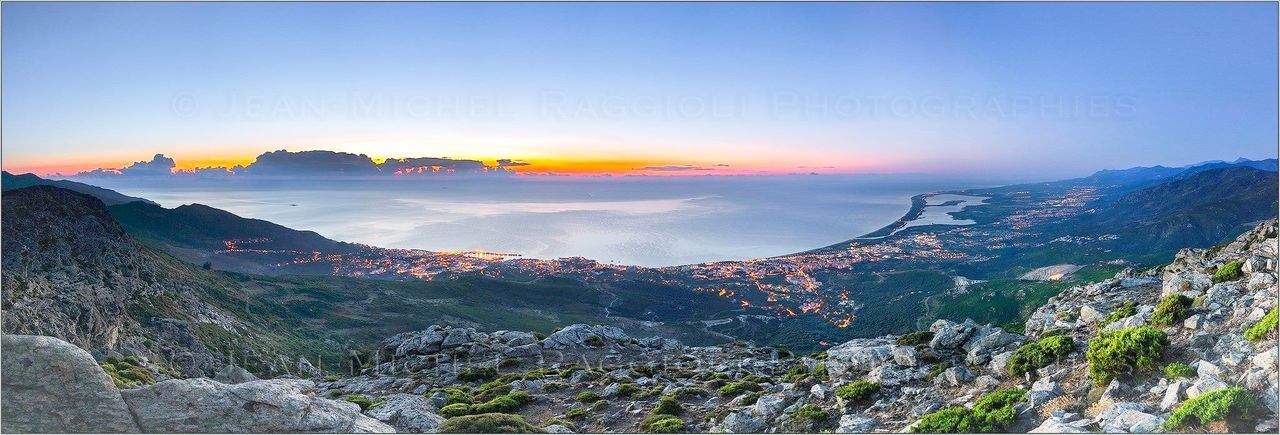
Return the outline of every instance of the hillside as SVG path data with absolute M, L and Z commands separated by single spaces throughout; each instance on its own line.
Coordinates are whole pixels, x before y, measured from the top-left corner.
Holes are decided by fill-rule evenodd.
M 65 180 L 49 180 L 41 178 L 33 174 L 26 174 L 14 175 L 4 170 L 0 175 L 0 186 L 5 191 L 40 185 L 54 186 L 92 196 L 109 205 L 125 204 L 138 201 L 155 204 L 146 199 L 128 196 L 112 190 L 77 182 Z

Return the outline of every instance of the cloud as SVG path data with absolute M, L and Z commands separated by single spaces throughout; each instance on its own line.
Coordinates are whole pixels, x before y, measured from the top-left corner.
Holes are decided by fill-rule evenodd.
M 716 169 L 708 167 L 689 165 L 665 165 L 661 166 L 646 166 L 637 169 L 644 170 L 666 172 L 697 171 L 712 171 Z
M 498 167 L 507 167 L 528 166 L 531 164 L 523 161 L 508 159 L 498 159 L 497 162 Z
M 149 161 L 138 161 L 119 169 L 100 168 L 89 171 L 80 172 L 75 176 L 91 177 L 114 176 L 166 176 L 173 175 L 176 164 L 174 159 L 168 157 L 163 154 L 157 154 Z

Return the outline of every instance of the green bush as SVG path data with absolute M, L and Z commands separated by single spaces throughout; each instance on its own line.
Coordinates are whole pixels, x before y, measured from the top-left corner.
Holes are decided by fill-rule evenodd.
M 791 368 L 782 380 L 786 383 L 798 383 L 803 381 L 809 377 L 810 375 L 808 367 L 802 364 L 800 364 Z
M 1257 323 L 1251 327 L 1245 332 L 1245 336 L 1249 341 L 1254 342 L 1261 341 L 1273 335 L 1277 330 L 1278 317 L 1277 308 L 1273 308 L 1270 312 Z
M 439 431 L 441 433 L 543 433 L 541 429 L 531 425 L 525 421 L 523 417 L 517 415 L 497 413 L 461 416 L 450 418 L 441 425 Z
M 1155 312 L 1152 317 L 1152 324 L 1156 326 L 1166 326 L 1171 325 L 1185 316 L 1193 301 L 1191 298 L 1178 294 L 1173 294 L 1165 297 L 1158 303 Z
M 447 396 L 446 405 L 455 404 L 473 404 L 473 397 L 466 391 L 457 387 L 446 387 L 433 390 L 431 394 L 435 394 L 437 392 L 444 392 Z
M 656 403 L 652 414 L 657 415 L 680 415 L 683 411 L 682 405 L 680 403 L 676 398 L 669 396 L 663 396 Z
M 607 408 L 608 404 L 608 401 L 602 399 L 594 402 L 588 407 L 594 411 L 598 411 Z
M 134 388 L 142 386 L 154 384 L 156 381 L 154 375 L 145 367 L 140 359 L 131 356 L 126 358 L 110 357 L 98 363 L 104 371 L 110 377 L 117 388 L 122 389 Z
M 461 403 L 449 404 L 441 409 L 441 415 L 447 418 L 465 415 L 470 415 L 496 413 L 503 413 L 515 411 L 528 402 L 532 401 L 532 397 L 524 391 L 515 391 L 507 394 L 495 397 L 482 403 L 469 405 Z
M 753 405 L 757 402 L 761 395 L 758 391 L 741 396 L 739 404 L 742 406 L 748 406 Z
M 598 394 L 588 391 L 584 391 L 576 394 L 576 399 L 578 402 L 585 403 L 595 402 L 595 401 L 600 399 L 600 396 Z
M 1224 421 L 1228 422 L 1229 426 L 1244 426 L 1232 429 L 1252 429 L 1252 425 L 1247 423 L 1259 408 L 1255 400 L 1248 391 L 1240 387 L 1230 387 L 1228 388 L 1207 393 L 1187 401 L 1174 411 L 1165 424 L 1165 431 L 1173 431 L 1193 426 L 1205 425 L 1213 422 Z
M 1212 283 L 1219 283 L 1238 279 L 1242 274 L 1241 267 L 1243 263 L 1237 260 L 1238 261 L 1232 261 L 1225 264 L 1216 270 L 1212 278 Z
M 912 431 L 916 433 L 985 433 L 1002 432 L 1015 421 L 1016 414 L 1013 406 L 1024 399 L 1026 391 L 1018 389 L 1012 390 L 998 390 L 978 400 L 972 408 L 952 407 L 924 415 Z
M 1169 340 L 1164 332 L 1148 326 L 1128 328 L 1102 334 L 1090 340 L 1086 356 L 1090 364 L 1089 373 L 1095 385 L 1105 386 L 1117 375 L 1139 370 L 1148 370 L 1157 368 L 1165 347 L 1169 345 Z
M 910 346 L 925 344 L 929 343 L 934 336 L 934 333 L 930 331 L 918 331 L 905 334 L 897 338 L 897 344 L 901 345 Z
M 812 373 L 812 377 L 819 380 L 824 381 L 829 380 L 829 375 L 826 367 L 824 362 L 820 362 L 815 365 L 814 371 L 813 369 Z
M 470 415 L 470 404 L 456 403 L 454 404 L 450 404 L 445 406 L 440 409 L 440 413 L 441 417 L 450 418 L 459 416 Z
M 1184 378 L 1195 378 L 1197 375 L 1197 369 L 1186 364 L 1176 362 L 1167 365 L 1163 370 L 1164 376 L 1169 379 Z
M 639 388 L 635 385 L 630 383 L 623 383 L 618 386 L 617 391 L 617 395 L 621 397 L 630 397 L 634 395 L 639 392 Z
M 1006 365 L 1006 369 L 1012 376 L 1021 376 L 1046 366 L 1068 355 L 1075 348 L 1070 336 L 1058 335 L 1043 338 L 1036 342 L 1025 344 L 1016 350 Z
M 686 432 L 686 425 L 684 421 L 678 418 L 672 417 L 652 422 L 645 428 L 645 432 L 650 433 L 681 433 Z
M 548 392 L 556 391 L 568 388 L 567 384 L 561 382 L 549 381 L 550 382 L 545 382 L 541 388 L 543 391 Z
M 631 369 L 641 375 L 647 377 L 651 377 L 655 375 L 658 371 L 655 367 L 647 365 L 640 365 Z
M 838 387 L 835 391 L 836 396 L 846 401 L 856 403 L 868 399 L 880 390 L 880 384 L 862 380 L 858 380 L 851 383 Z
M 1121 319 L 1136 315 L 1136 303 L 1130 301 L 1117 306 L 1105 317 L 1101 325 L 1106 325 Z
M 575 419 L 579 419 L 584 417 L 588 414 L 585 409 L 575 407 L 570 409 L 566 410 L 564 414 L 566 418 Z
M 480 381 L 484 381 L 492 379 L 497 376 L 497 372 L 495 368 L 487 367 L 469 367 L 459 371 L 457 376 L 458 380 L 463 382 Z
M 366 411 L 383 403 L 383 401 L 379 401 L 375 402 L 366 396 L 360 395 L 349 395 L 344 397 L 344 400 L 358 405 L 362 411 Z
M 729 398 L 737 396 L 747 392 L 757 392 L 763 390 L 757 383 L 745 380 L 732 383 L 719 388 L 717 394 L 721 397 Z
M 798 432 L 812 432 L 813 426 L 826 421 L 831 418 L 830 414 L 825 410 L 814 404 L 807 404 L 796 409 L 789 414 L 790 419 L 788 426 L 789 431 Z
M 591 335 L 584 339 L 583 343 L 589 346 L 596 347 L 601 347 L 606 344 L 605 340 L 601 337 L 595 335 Z

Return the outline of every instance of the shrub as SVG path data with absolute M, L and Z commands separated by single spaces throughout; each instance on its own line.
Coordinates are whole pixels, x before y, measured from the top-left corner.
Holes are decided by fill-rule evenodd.
M 829 375 L 826 367 L 824 362 L 820 362 L 815 365 L 814 371 L 813 369 L 812 373 L 812 377 L 816 379 L 824 381 L 829 380 Z
M 811 356 L 815 359 L 820 360 L 826 360 L 828 357 L 828 352 L 826 351 L 820 351 L 815 353 Z
M 451 418 L 459 416 L 470 415 L 470 405 L 459 403 L 451 404 L 445 406 L 440 409 L 440 415 L 446 418 Z
M 433 390 L 432 394 L 439 392 L 444 392 L 447 396 L 446 405 L 457 404 L 472 404 L 473 402 L 472 396 L 468 392 L 456 387 L 446 387 Z
M 802 407 L 796 408 L 795 411 L 791 411 L 791 418 L 795 418 L 795 420 L 815 422 L 825 421 L 832 416 L 824 409 L 817 406 L 817 404 L 810 403 Z
M 529 424 L 519 415 L 496 413 L 483 414 L 453 417 L 440 426 L 439 432 L 444 433 L 542 433 L 542 430 Z
M 680 415 L 683 411 L 682 405 L 680 403 L 676 398 L 669 396 L 663 396 L 656 403 L 652 414 L 657 415 Z
M 1006 365 L 1006 369 L 1012 376 L 1020 376 L 1046 366 L 1061 358 L 1065 357 L 1074 349 L 1074 344 L 1069 336 L 1055 335 L 1041 339 L 1037 342 L 1025 344 L 1016 350 Z
M 916 433 L 981 433 L 1003 432 L 1007 426 L 1014 422 L 1016 416 L 1014 405 L 1025 398 L 1025 390 L 1013 389 L 1015 390 L 998 390 L 978 400 L 972 409 L 960 407 L 952 407 L 924 415 L 919 424 L 911 430 Z
M 458 380 L 463 382 L 480 381 L 484 381 L 492 379 L 496 377 L 497 373 L 496 369 L 489 367 L 469 367 L 459 371 L 457 376 Z
M 140 359 L 133 357 L 122 358 L 116 357 L 110 357 L 98 364 L 112 380 L 116 387 L 120 389 L 134 388 L 142 386 L 154 384 L 156 381 L 154 375 L 144 366 Z
M 645 432 L 650 433 L 681 433 L 686 432 L 686 426 L 684 421 L 675 417 L 671 417 L 652 422 L 645 428 Z
M 571 431 L 577 433 L 579 429 L 576 424 L 570 421 L 563 418 L 558 417 L 554 417 L 544 422 L 543 426 L 558 425 L 564 426 Z
M 560 382 L 550 381 L 552 382 L 544 382 L 544 383 L 541 389 L 546 392 L 556 391 L 567 388 L 568 386 L 567 384 Z
M 357 404 L 363 412 L 380 405 L 382 401 L 375 402 L 366 396 L 360 395 L 349 395 L 344 397 L 346 401 Z
M 753 392 L 742 396 L 739 404 L 742 406 L 748 406 L 753 405 L 757 402 L 761 395 L 761 393 L 757 392 Z
M 646 377 L 651 377 L 655 375 L 658 371 L 655 367 L 647 365 L 640 365 L 631 369 L 636 373 Z
M 469 415 L 495 413 L 502 413 L 514 411 L 532 400 L 531 396 L 523 391 L 516 391 L 508 394 L 495 397 L 483 403 L 469 405 L 462 403 L 449 404 L 441 409 L 441 415 L 447 418 L 465 415 Z
M 1245 332 L 1245 336 L 1249 341 L 1256 342 L 1263 340 L 1271 336 L 1277 331 L 1278 315 L 1277 308 L 1273 308 L 1270 312 L 1257 323 L 1251 327 Z
M 880 390 L 880 384 L 862 380 L 858 380 L 848 384 L 838 387 L 835 391 L 836 396 L 848 402 L 859 402 L 869 398 Z
M 603 347 L 606 343 L 604 339 L 600 337 L 595 335 L 591 335 L 584 339 L 583 343 L 589 346 L 596 347 Z
M 679 390 L 675 393 L 675 397 L 679 399 L 688 399 L 692 398 L 709 396 L 710 393 L 706 390 L 701 388 L 695 387 L 686 387 Z
M 1173 294 L 1165 297 L 1158 303 L 1155 312 L 1152 317 L 1152 323 L 1156 326 L 1166 326 L 1171 325 L 1185 316 L 1188 309 L 1191 305 L 1194 299 L 1178 294 Z
M 1090 340 L 1086 356 L 1090 364 L 1089 373 L 1095 385 L 1105 386 L 1117 375 L 1138 370 L 1149 370 L 1157 367 L 1165 347 L 1169 345 L 1169 340 L 1164 332 L 1148 326 L 1128 328 L 1102 334 Z
M 905 334 L 897 338 L 897 344 L 901 345 L 910 346 L 925 344 L 929 343 L 933 339 L 934 333 L 930 331 L 918 331 Z
M 809 370 L 807 366 L 800 364 L 791 368 L 782 380 L 787 383 L 798 383 L 803 381 L 809 377 Z
M 591 404 L 589 408 L 594 411 L 598 411 L 608 407 L 608 401 L 602 399 L 596 401 Z
M 1068 327 L 1054 327 L 1041 332 L 1040 337 L 1045 338 L 1053 336 L 1068 335 L 1071 333 L 1072 329 Z
M 679 422 L 680 429 L 684 429 L 684 422 L 678 417 L 674 415 L 664 414 L 655 414 L 642 419 L 639 423 L 641 431 L 649 433 L 674 433 L 672 432 L 659 432 L 656 430 L 669 430 L 675 426 L 675 422 L 670 422 L 667 420 L 674 420 Z
M 950 364 L 946 363 L 939 363 L 932 366 L 927 374 L 926 378 L 931 381 L 946 370 L 946 369 L 950 368 Z
M 1169 379 L 1184 378 L 1195 378 L 1197 375 L 1197 369 L 1186 364 L 1174 362 L 1166 366 L 1163 371 L 1165 377 Z
M 630 383 L 624 383 L 619 385 L 616 392 L 618 396 L 623 397 L 630 397 L 634 395 L 639 392 L 639 388 L 635 385 Z
M 1252 429 L 1252 425 L 1242 424 L 1238 421 L 1251 419 L 1258 406 L 1254 398 L 1244 389 L 1240 387 L 1230 387 L 1225 389 L 1214 391 L 1189 400 L 1174 411 L 1166 422 L 1164 430 L 1173 431 L 1191 426 L 1204 425 L 1215 422 L 1224 421 L 1229 424 L 1235 422 L 1244 429 Z
M 1242 262 L 1237 260 L 1238 261 L 1232 261 L 1225 264 L 1216 270 L 1212 278 L 1212 283 L 1219 283 L 1238 279 L 1242 274 L 1241 265 L 1242 267 Z
M 595 402 L 595 401 L 600 399 L 599 395 L 595 393 L 588 391 L 584 391 L 576 394 L 576 399 L 578 402 L 585 403 Z
M 757 383 L 745 380 L 732 383 L 719 388 L 717 394 L 721 397 L 729 398 L 737 396 L 747 392 L 757 392 L 763 390 Z
M 1136 304 L 1131 301 L 1130 302 L 1126 302 L 1114 308 L 1113 311 L 1106 316 L 1101 324 L 1106 325 L 1121 319 L 1136 315 Z
M 571 419 L 579 419 L 584 417 L 588 414 L 583 408 L 571 408 L 565 411 L 564 416 Z

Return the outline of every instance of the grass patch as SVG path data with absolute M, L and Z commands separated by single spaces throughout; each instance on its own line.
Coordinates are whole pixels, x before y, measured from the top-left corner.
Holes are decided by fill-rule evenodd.
M 758 392 L 762 390 L 762 387 L 753 381 L 743 380 L 726 385 L 718 389 L 717 393 L 720 397 L 729 398 L 735 397 L 747 392 Z
M 1273 336 L 1277 329 L 1277 325 L 1278 317 L 1277 308 L 1274 308 L 1257 323 L 1245 331 L 1245 338 L 1252 342 L 1258 342 Z
M 868 399 L 880 390 L 880 384 L 863 380 L 858 380 L 851 383 L 838 387 L 835 391 L 836 396 L 848 402 L 856 403 Z
M 1240 278 L 1243 273 L 1241 269 L 1243 263 L 1238 260 L 1227 263 L 1217 269 L 1212 276 L 1212 283 L 1219 283 L 1234 280 Z
M 1164 375 L 1166 379 L 1189 378 L 1193 378 L 1197 377 L 1197 369 L 1186 364 L 1176 362 L 1167 365 L 1163 370 Z
M 1166 326 L 1171 325 L 1185 316 L 1188 310 L 1193 303 L 1193 299 L 1179 294 L 1172 294 L 1165 297 L 1157 304 L 1155 312 L 1152 317 L 1152 323 L 1156 326 Z
M 498 413 L 489 413 L 484 414 L 461 416 L 450 418 L 440 426 L 439 433 L 544 433 L 541 429 L 531 425 L 518 415 Z
M 1225 422 L 1235 431 L 1248 431 L 1253 428 L 1249 421 L 1257 410 L 1258 406 L 1256 400 L 1250 395 L 1248 391 L 1240 387 L 1230 387 L 1225 389 L 1211 392 L 1189 400 L 1174 411 L 1166 422 L 1164 429 L 1169 432 L 1196 426 L 1201 426 L 1220 421 Z
M 978 400 L 973 408 L 953 407 L 924 415 L 919 424 L 912 429 L 912 433 L 985 433 L 1004 432 L 1006 427 L 1014 422 L 1016 416 L 1014 405 L 1025 398 L 1025 390 L 1013 389 L 1011 390 L 998 390 Z
M 1021 376 L 1027 373 L 1033 372 L 1065 357 L 1073 350 L 1074 344 L 1069 336 L 1056 335 L 1043 338 L 1036 342 L 1024 345 L 1016 350 L 1006 365 L 1006 370 L 1013 376 Z
M 654 415 L 679 415 L 683 412 L 683 408 L 679 401 L 675 398 L 670 396 L 662 396 L 656 403 L 652 413 Z
M 1136 303 L 1129 301 L 1131 302 L 1126 302 L 1117 306 L 1105 317 L 1101 323 L 1101 325 L 1107 325 L 1121 319 L 1136 315 Z

